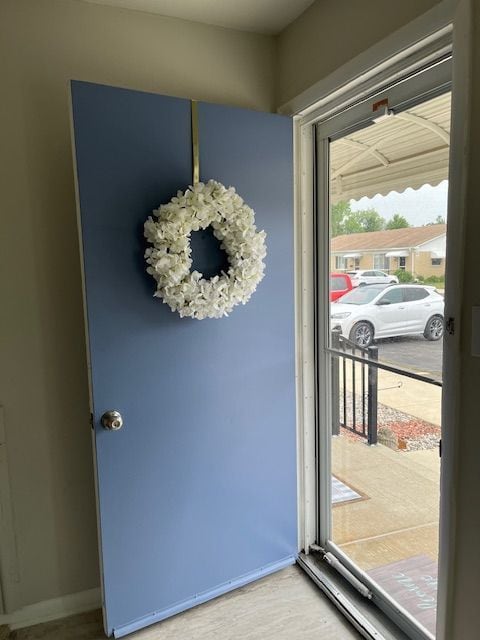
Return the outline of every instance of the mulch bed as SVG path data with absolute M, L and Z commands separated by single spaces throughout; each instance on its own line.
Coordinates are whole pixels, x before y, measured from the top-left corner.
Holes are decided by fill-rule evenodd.
M 410 450 L 429 449 L 437 447 L 441 436 L 441 431 L 440 427 L 413 417 L 410 421 L 391 422 L 386 424 L 379 424 L 378 429 L 378 441 L 388 446 L 387 442 L 393 441 L 396 446 L 393 447 L 400 450 Z

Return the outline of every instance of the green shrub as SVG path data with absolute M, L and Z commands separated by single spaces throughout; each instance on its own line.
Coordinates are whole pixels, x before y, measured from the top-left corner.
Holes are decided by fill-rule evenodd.
M 422 282 L 422 284 L 425 280 L 425 277 L 422 275 L 418 275 L 416 278 L 416 279 L 418 282 Z
M 425 281 L 426 284 L 435 284 L 444 283 L 444 276 L 437 276 L 433 275 L 426 278 Z
M 409 283 L 413 282 L 414 279 L 412 273 L 399 269 L 395 271 L 394 275 L 398 277 L 400 283 Z

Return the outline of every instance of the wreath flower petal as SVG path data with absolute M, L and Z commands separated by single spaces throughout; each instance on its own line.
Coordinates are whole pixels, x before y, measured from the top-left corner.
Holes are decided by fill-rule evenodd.
M 182 317 L 189 317 L 197 319 L 218 318 L 228 315 L 237 304 L 246 304 L 264 276 L 265 266 L 264 259 L 266 255 L 265 232 L 256 230 L 254 212 L 233 189 L 211 179 L 208 183 L 198 183 L 173 197 L 169 203 L 159 206 L 145 222 L 144 233 L 147 240 L 151 245 L 146 251 L 147 272 L 153 276 L 157 284 L 155 296 L 160 298 Z M 226 252 L 229 263 L 229 270 L 206 280 L 200 272 L 191 270 L 192 264 L 190 238 L 192 232 L 205 229 L 210 226 L 213 230 L 213 234 L 221 242 L 220 247 Z

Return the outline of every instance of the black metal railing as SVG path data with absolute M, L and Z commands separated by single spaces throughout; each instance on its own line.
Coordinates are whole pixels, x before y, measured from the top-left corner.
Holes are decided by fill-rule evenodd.
M 375 345 L 365 348 L 357 345 L 346 338 L 338 331 L 332 331 L 332 349 L 335 353 L 332 358 L 332 395 L 333 399 L 332 418 L 332 435 L 339 435 L 342 427 L 367 440 L 368 445 L 377 444 L 378 378 L 378 349 Z M 350 383 L 347 389 L 347 379 Z

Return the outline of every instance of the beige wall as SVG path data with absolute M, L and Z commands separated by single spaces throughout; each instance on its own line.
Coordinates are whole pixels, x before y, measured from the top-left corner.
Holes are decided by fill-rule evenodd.
M 387 3 L 383 0 L 316 0 L 305 12 L 282 33 L 278 39 L 277 94 L 277 105 L 282 105 L 354 57 L 437 4 L 438 0 L 402 0 L 401 2 Z
M 430 276 L 436 276 L 441 277 L 445 275 L 445 260 L 442 260 L 440 265 L 434 267 L 432 264 L 431 251 L 427 252 L 418 252 L 414 258 L 414 267 L 413 271 L 416 276 L 420 275 L 426 278 Z M 411 258 L 407 258 L 407 270 L 412 272 Z
M 69 0 L 0 0 L 0 57 L 2 64 L 0 171 L 2 228 L 0 255 L 0 278 L 2 294 L 0 380 L 0 404 L 5 407 L 9 460 L 16 525 L 21 580 L 17 606 L 91 588 L 99 585 L 80 276 L 70 142 L 68 80 L 73 78 L 266 110 L 273 108 L 274 42 L 271 38 Z
M 373 254 L 363 254 L 360 258 L 358 268 L 363 270 L 368 269 L 373 269 Z M 346 260 L 346 270 L 355 270 L 355 261 L 352 257 Z M 336 264 L 335 255 L 331 255 L 331 270 L 336 270 Z
M 425 277 L 434 276 L 445 276 L 445 260 L 443 260 L 439 266 L 432 266 L 431 259 L 431 251 L 426 252 L 419 252 L 415 255 L 413 263 L 411 254 L 407 256 L 405 270 L 410 272 L 417 276 L 421 275 Z M 361 255 L 357 269 L 374 269 L 374 253 L 368 253 Z M 399 258 L 390 258 L 390 267 L 388 271 L 391 273 L 395 272 L 399 267 Z M 346 270 L 353 270 L 355 267 L 355 260 L 351 258 L 346 261 Z M 331 270 L 336 270 L 336 256 L 331 254 Z

